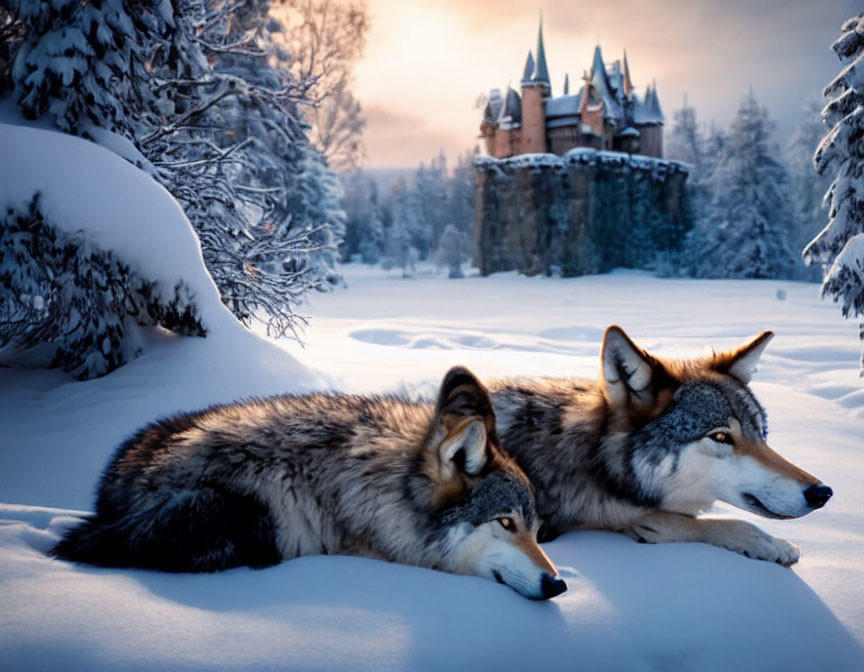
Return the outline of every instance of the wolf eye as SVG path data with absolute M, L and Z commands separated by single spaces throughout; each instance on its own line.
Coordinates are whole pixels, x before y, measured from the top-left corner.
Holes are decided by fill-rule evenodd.
M 511 532 L 515 532 L 516 527 L 513 519 L 509 517 L 502 517 L 497 519 L 500 525 L 506 530 Z
M 720 443 L 729 444 L 733 444 L 732 438 L 730 434 L 722 431 L 714 432 L 709 435 L 712 440 Z

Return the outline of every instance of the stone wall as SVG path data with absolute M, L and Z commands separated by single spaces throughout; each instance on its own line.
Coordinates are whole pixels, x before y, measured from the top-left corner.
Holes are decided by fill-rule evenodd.
M 476 161 L 475 198 L 477 255 L 482 275 L 514 269 L 528 274 L 561 272 L 565 277 L 607 271 L 616 267 L 647 268 L 663 256 L 678 250 L 693 222 L 685 193 L 687 170 L 682 164 L 644 156 L 579 148 L 559 157 L 551 154 L 518 156 L 507 159 L 480 158 Z

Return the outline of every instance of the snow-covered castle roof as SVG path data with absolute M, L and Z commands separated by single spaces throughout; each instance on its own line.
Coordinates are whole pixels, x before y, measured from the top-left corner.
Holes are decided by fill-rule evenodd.
M 572 95 L 569 91 L 569 75 L 565 75 L 564 94 L 555 98 L 548 94 L 544 101 L 547 128 L 555 128 L 580 125 L 583 108 L 596 109 L 602 105 L 604 121 L 615 129 L 617 135 L 638 135 L 638 128 L 650 125 L 663 125 L 664 119 L 657 92 L 656 81 L 646 87 L 644 95 L 640 96 L 633 87 L 626 50 L 622 59 L 608 64 L 604 63 L 601 46 L 597 45 L 594 50 L 590 72 L 583 77 L 584 83 L 580 90 Z M 491 89 L 484 113 L 484 123 L 492 123 L 505 130 L 519 127 L 521 120 L 521 99 L 518 93 L 508 86 L 506 96 L 502 97 L 499 89 Z M 543 40 L 542 18 L 538 33 L 536 52 L 529 50 L 521 78 L 521 87 L 542 86 L 551 94 L 551 85 Z

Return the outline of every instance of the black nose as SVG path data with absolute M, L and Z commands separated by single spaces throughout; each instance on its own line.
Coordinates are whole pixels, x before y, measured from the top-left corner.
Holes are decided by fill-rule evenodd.
M 541 580 L 541 588 L 544 599 L 549 599 L 561 594 L 567 590 L 567 585 L 564 580 L 558 577 L 554 577 L 550 574 L 544 573 Z
M 809 486 L 803 493 L 807 504 L 814 509 L 822 507 L 831 497 L 834 494 L 831 488 L 823 484 Z

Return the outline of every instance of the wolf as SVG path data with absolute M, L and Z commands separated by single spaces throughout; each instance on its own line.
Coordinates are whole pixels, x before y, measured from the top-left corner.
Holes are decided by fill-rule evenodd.
M 706 542 L 758 559 L 790 565 L 799 560 L 799 547 L 741 520 L 696 517 L 718 499 L 763 517 L 783 519 L 803 516 L 823 506 L 833 494 L 831 487 L 784 459 L 767 445 L 767 414 L 748 386 L 758 360 L 774 334 L 768 330 L 736 349 L 682 362 L 656 357 L 637 346 L 617 324 L 607 328 L 602 343 L 600 380 L 566 379 L 504 379 L 488 381 L 502 445 L 533 482 L 542 524 L 539 538 L 542 543 L 569 529 L 595 529 L 620 531 L 642 543 L 675 542 Z
M 121 445 L 100 479 L 94 515 L 67 533 L 51 552 L 57 558 L 109 567 L 138 567 L 177 572 L 210 572 L 243 565 L 262 568 L 287 559 L 314 554 L 356 555 L 492 579 L 534 599 L 548 599 L 566 591 L 566 584 L 536 541 L 539 523 L 530 481 L 498 445 L 494 413 L 487 391 L 469 370 L 456 366 L 445 375 L 436 404 L 408 401 L 399 397 L 322 394 L 288 395 L 219 406 L 154 422 Z

